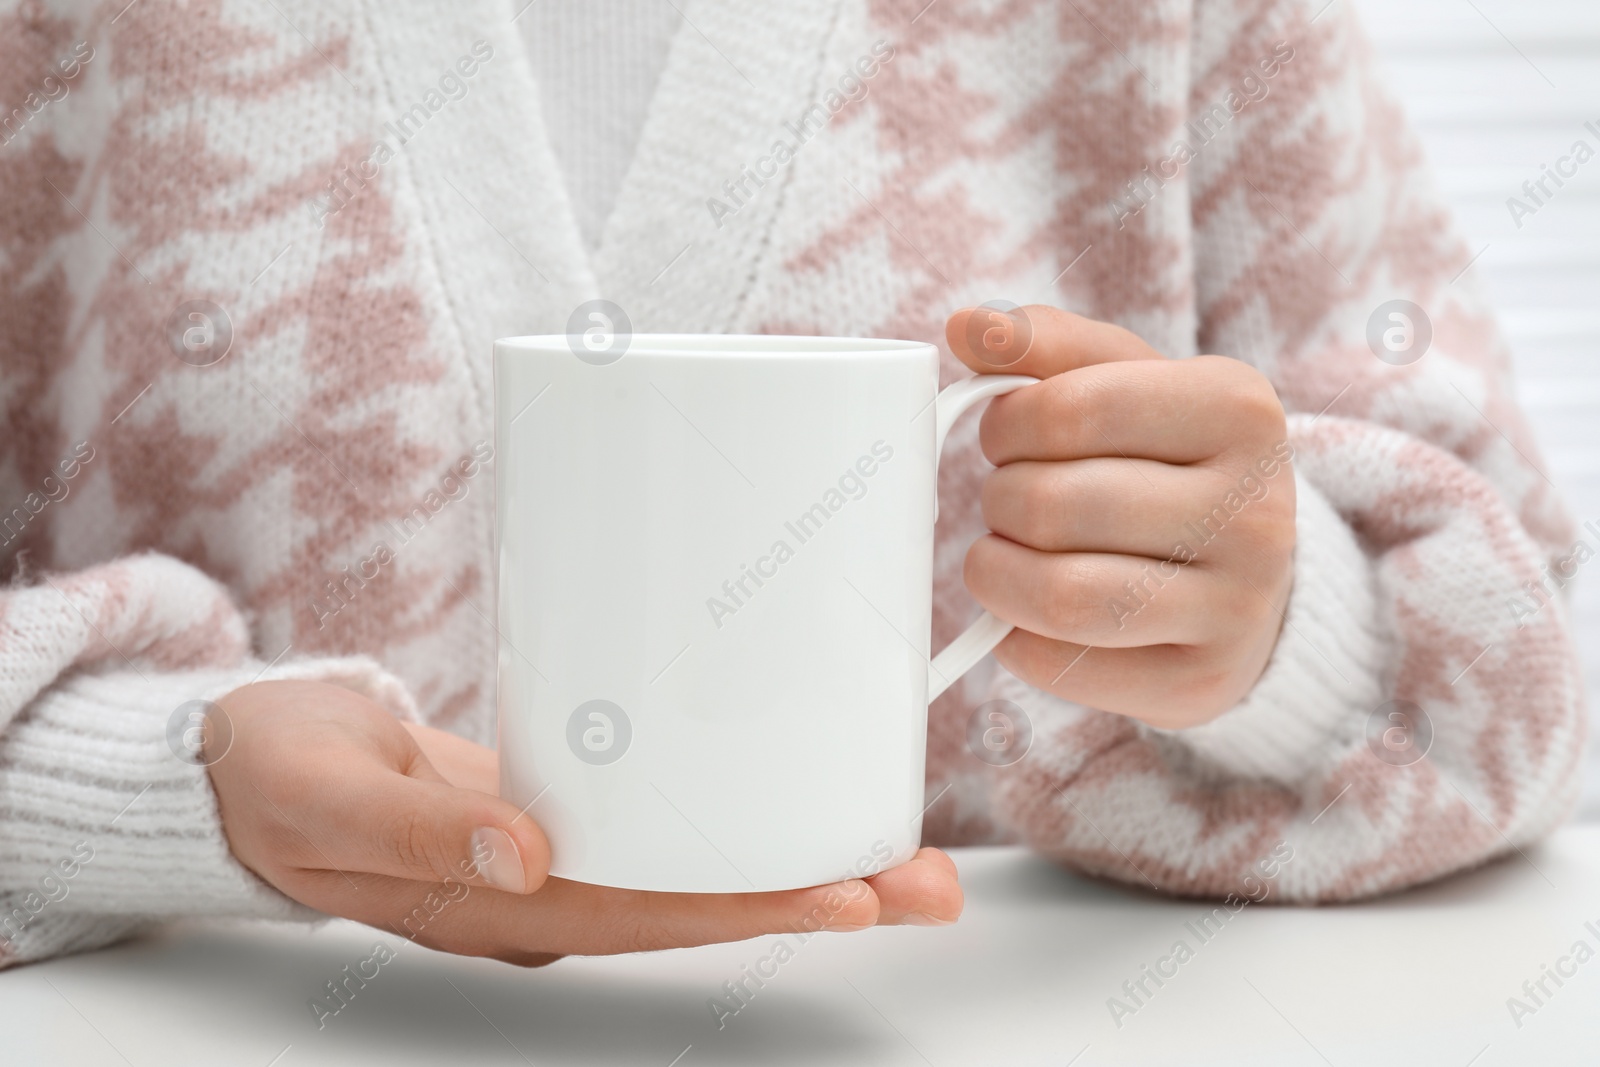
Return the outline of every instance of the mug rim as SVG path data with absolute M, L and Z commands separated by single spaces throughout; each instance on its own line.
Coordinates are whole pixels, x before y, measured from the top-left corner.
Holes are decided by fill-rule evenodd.
M 773 334 L 637 333 L 631 335 L 625 353 L 629 356 L 659 356 L 716 359 L 751 357 L 829 358 L 870 356 L 923 355 L 935 346 L 930 342 L 883 338 Z M 496 351 L 573 355 L 572 335 L 562 333 L 503 337 L 494 342 Z

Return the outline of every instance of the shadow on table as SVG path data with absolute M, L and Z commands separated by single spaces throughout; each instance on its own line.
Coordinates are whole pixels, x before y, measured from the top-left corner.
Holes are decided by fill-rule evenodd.
M 182 1003 L 195 1028 L 225 1047 L 244 1034 L 261 1047 L 264 1065 L 288 1043 L 296 1050 L 290 1063 L 633 1063 L 666 1067 L 693 1045 L 693 1064 L 880 1062 L 907 1060 L 908 1049 L 890 1021 L 914 999 L 927 1004 L 941 1000 L 940 973 L 959 966 L 968 984 L 1025 990 L 1051 988 L 1054 996 L 1100 1002 L 1104 974 L 1146 954 L 1202 904 L 1074 875 L 1043 859 L 1022 854 L 973 866 L 967 892 L 983 905 L 949 931 L 880 930 L 861 935 L 831 935 L 827 952 L 804 947 L 770 987 L 720 1029 L 709 1005 L 774 939 L 675 953 L 638 955 L 622 960 L 572 959 L 535 971 L 439 954 L 402 942 L 399 954 L 320 1027 L 310 1004 L 346 967 L 368 957 L 374 942 L 399 943 L 395 937 L 343 923 L 318 935 L 283 927 L 230 925 L 196 928 L 83 958 L 83 971 L 111 989 L 145 987 L 160 1001 Z M 1559 877 L 1558 858 L 1533 851 L 1430 886 L 1345 909 L 1318 909 L 1323 916 L 1386 910 L 1495 907 L 1538 879 L 1541 863 Z M 1023 997 L 1017 1010 L 1035 1011 Z M 962 1010 L 953 1002 L 935 1012 Z M 1295 909 L 1273 909 L 1287 919 Z
M 665 1067 L 692 1044 L 694 1064 L 745 1064 L 775 1060 L 827 1063 L 882 1045 L 888 1060 L 904 1053 L 893 1032 L 870 1024 L 857 1003 L 818 996 L 780 980 L 719 1029 L 707 1001 L 722 994 L 722 981 L 740 978 L 739 965 L 757 957 L 757 941 L 685 974 L 666 954 L 632 958 L 625 970 L 600 959 L 568 960 L 538 971 L 440 954 L 408 943 L 336 1014 L 319 1021 L 309 1002 L 348 965 L 366 957 L 373 942 L 397 943 L 393 936 L 351 929 L 336 941 L 268 926 L 233 926 L 195 927 L 80 958 L 109 988 L 137 988 L 192 1005 L 186 1021 L 222 1045 L 245 1035 L 264 1035 L 262 1064 L 289 1043 L 298 1062 L 380 1063 L 634 1063 Z M 659 975 L 640 974 L 639 960 L 660 960 Z

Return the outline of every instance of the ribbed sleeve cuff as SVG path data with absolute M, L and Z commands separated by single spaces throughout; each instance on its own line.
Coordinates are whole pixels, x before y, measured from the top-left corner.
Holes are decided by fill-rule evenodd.
M 1243 701 L 1208 724 L 1179 731 L 1161 731 L 1224 772 L 1297 786 L 1365 729 L 1367 717 L 1382 703 L 1382 681 L 1391 644 L 1385 636 L 1374 568 L 1351 529 L 1318 489 L 1297 473 L 1296 544 L 1292 594 L 1277 645 L 1263 674 Z
M 224 670 L 154 674 L 130 670 L 72 674 L 39 696 L 0 738 L 0 960 L 29 959 L 106 943 L 141 925 L 179 916 L 238 916 L 307 920 L 317 915 L 268 886 L 232 857 L 207 772 L 183 737 L 189 702 L 210 701 L 259 678 L 319 679 L 363 692 L 402 718 L 416 719 L 416 711 L 402 684 L 367 659 L 304 660 L 263 671 L 259 664 Z

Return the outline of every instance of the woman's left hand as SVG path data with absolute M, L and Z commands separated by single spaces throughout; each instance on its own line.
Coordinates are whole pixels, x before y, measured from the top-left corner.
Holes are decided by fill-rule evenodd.
M 1025 682 L 1069 700 L 1171 729 L 1203 724 L 1239 702 L 1254 686 L 1275 646 L 1289 598 L 1295 540 L 1295 489 L 1282 405 L 1267 378 L 1245 363 L 1217 355 L 1170 361 L 1125 329 L 1048 307 L 1032 306 L 1005 313 L 985 308 L 960 310 L 947 321 L 947 339 L 954 354 L 978 373 L 1028 374 L 1047 380 L 992 401 L 981 421 L 982 452 L 997 466 L 982 489 L 983 516 L 992 533 L 975 542 L 965 559 L 965 583 L 986 609 L 1017 627 L 995 651 L 1001 663 Z

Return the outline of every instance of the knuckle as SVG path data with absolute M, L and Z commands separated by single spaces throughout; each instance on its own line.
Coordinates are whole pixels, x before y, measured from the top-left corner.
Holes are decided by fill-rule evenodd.
M 1020 478 L 1020 513 L 1014 517 L 1016 524 L 1032 546 L 1048 549 L 1058 539 L 1055 535 L 1064 514 L 1062 489 L 1059 479 L 1052 477 L 1045 467 L 1035 467 Z
M 1119 592 L 1113 576 L 1106 565 L 1093 559 L 1074 558 L 1066 560 L 1046 577 L 1042 593 L 1045 599 L 1044 616 L 1047 623 L 1057 633 L 1068 635 L 1081 635 L 1105 628 L 1112 617 L 1106 610 L 1104 603 Z
M 1276 588 L 1276 582 L 1257 580 L 1253 582 L 1254 588 L 1247 584 L 1241 589 L 1235 586 L 1235 595 L 1237 602 L 1234 606 L 1234 616 L 1240 620 L 1239 631 L 1246 633 L 1253 631 L 1264 619 L 1277 617 L 1276 609 L 1269 599 Z
M 1049 391 L 1052 426 L 1062 427 L 1077 426 L 1085 412 L 1100 406 L 1107 397 L 1114 396 L 1118 377 L 1115 366 L 1097 365 L 1079 372 L 1066 372 L 1049 380 Z
M 1282 404 L 1272 383 L 1261 371 L 1241 360 L 1225 356 L 1208 355 L 1199 357 L 1195 360 L 1203 366 L 1207 377 L 1224 395 L 1230 417 L 1244 419 L 1255 430 L 1269 430 L 1286 426 L 1286 419 Z
M 430 823 L 423 814 L 413 811 L 400 811 L 389 816 L 382 829 L 380 839 L 385 842 L 391 855 L 407 870 L 439 871 L 445 869 L 436 838 Z
M 556 946 L 568 953 L 583 955 L 611 955 L 679 947 L 687 942 L 655 894 L 642 891 L 617 889 L 597 898 L 586 899 L 559 929 Z M 508 950 L 522 956 L 549 954 L 549 947 L 519 946 Z M 737 921 L 741 906 L 735 902 L 726 918 L 731 922 Z
M 1286 522 L 1279 516 L 1271 514 L 1270 496 L 1253 504 L 1232 520 L 1230 531 L 1233 552 L 1242 565 L 1247 561 L 1252 580 L 1256 580 L 1256 572 L 1274 578 L 1293 554 L 1293 519 Z
M 1071 670 L 1083 659 L 1084 651 L 1081 646 L 1021 631 L 1015 631 L 996 650 L 997 657 L 1008 670 L 1036 688 L 1059 695 L 1067 695 L 1078 680 Z
M 1067 371 L 1047 379 L 1043 388 L 1037 390 L 1041 412 L 1040 420 L 1053 436 L 1058 436 L 1081 421 L 1081 413 L 1092 396 L 1093 376 L 1073 371 Z
M 1249 646 L 1265 628 L 1280 618 L 1272 605 L 1252 590 L 1247 597 L 1240 597 L 1240 605 L 1233 619 L 1233 624 L 1226 633 L 1225 644 L 1230 651 L 1235 651 Z
M 598 924 L 601 942 L 607 946 L 605 953 L 626 953 L 659 950 L 678 946 L 681 942 L 670 925 L 646 903 L 637 907 L 615 910 Z
M 1266 377 L 1246 364 L 1237 363 L 1242 369 L 1234 386 L 1234 403 L 1241 416 L 1249 421 L 1252 426 L 1277 438 L 1283 436 L 1286 429 L 1286 416 L 1281 402 L 1275 389 Z
M 1284 480 L 1280 485 L 1262 481 L 1255 484 L 1265 487 L 1265 491 L 1250 498 L 1248 504 L 1233 520 L 1236 558 L 1246 562 L 1253 573 L 1275 582 L 1280 574 L 1291 566 L 1296 540 L 1296 507 L 1292 481 Z
M 1197 725 L 1211 721 L 1233 706 L 1239 700 L 1237 672 L 1220 656 L 1201 650 L 1192 650 L 1188 662 L 1172 673 L 1166 697 L 1169 706 L 1182 709 L 1186 725 Z
M 1210 638 L 1202 647 L 1204 655 L 1208 661 L 1218 656 L 1221 652 L 1234 647 L 1258 630 L 1266 617 L 1273 614 L 1272 607 L 1262 596 L 1271 590 L 1261 588 L 1258 582 L 1255 589 L 1242 580 L 1230 580 L 1221 584 L 1210 595 L 1210 611 L 1214 627 Z

